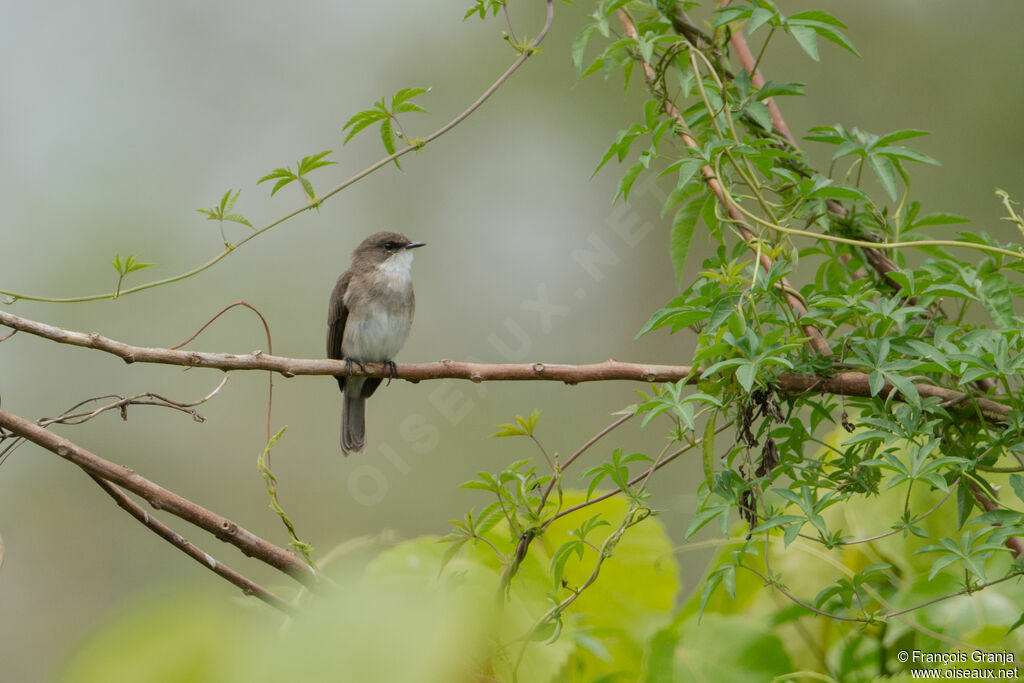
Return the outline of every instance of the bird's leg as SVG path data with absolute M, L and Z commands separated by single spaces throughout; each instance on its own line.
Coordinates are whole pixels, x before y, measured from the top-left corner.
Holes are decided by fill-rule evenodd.
M 383 363 L 387 371 L 388 375 L 388 380 L 387 384 L 390 385 L 390 383 L 393 378 L 397 378 L 397 366 L 393 360 L 384 360 Z

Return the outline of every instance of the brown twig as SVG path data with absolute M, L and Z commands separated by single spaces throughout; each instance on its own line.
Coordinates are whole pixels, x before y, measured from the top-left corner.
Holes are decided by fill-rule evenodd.
M 168 348 L 172 350 L 177 350 L 197 338 L 207 327 L 232 308 L 241 306 L 249 309 L 257 315 L 264 327 L 268 353 L 273 354 L 272 338 L 268 322 L 261 312 L 246 301 L 238 301 L 224 307 L 198 329 L 192 336 L 181 342 Z M 266 441 L 269 442 L 271 438 L 271 424 L 273 393 L 273 374 L 268 374 L 268 383 L 269 381 L 266 424 Z M 269 465 L 269 453 L 268 455 L 268 467 Z
M 242 590 L 244 594 L 254 596 L 267 604 L 293 616 L 297 612 L 292 605 L 248 578 L 226 566 L 190 542 L 167 526 L 151 517 L 147 511 L 136 503 L 115 485 L 91 473 L 89 476 L 125 511 L 155 533 L 204 566 Z
M 127 407 L 132 405 L 164 407 L 189 414 L 196 422 L 204 422 L 205 418 L 192 408 L 211 399 L 226 383 L 226 376 L 216 388 L 198 400 L 191 402 L 179 402 L 151 392 L 125 397 L 118 395 L 106 395 L 94 397 L 81 401 L 54 418 L 46 418 L 36 421 L 40 426 L 47 427 L 53 424 L 79 425 L 105 412 L 118 409 L 123 420 L 127 420 Z M 92 410 L 77 413 L 73 411 L 88 403 L 111 398 L 119 399 Z M 7 455 L 21 445 L 25 440 L 19 437 L 0 451 L 0 462 L 3 462 Z M 10 436 L 0 432 L 0 443 Z
M 111 482 L 143 498 L 156 509 L 162 509 L 212 534 L 221 540 L 237 547 L 245 554 L 261 561 L 308 585 L 315 584 L 316 578 L 311 569 L 294 554 L 263 539 L 226 518 L 163 488 L 126 467 L 110 462 L 22 417 L 0 410 L 0 425 L 13 434 L 24 438 L 72 462 L 91 474 Z
M 691 366 L 675 365 L 637 364 L 610 359 L 600 363 L 577 365 L 534 363 L 518 364 L 493 364 L 458 362 L 450 360 L 428 363 L 397 364 L 395 378 L 413 382 L 441 379 L 461 379 L 473 381 L 559 381 L 568 384 L 617 380 L 655 383 L 704 380 Z M 0 324 L 54 341 L 103 351 L 117 356 L 129 363 L 141 362 L 226 370 L 270 370 L 289 378 L 298 375 L 338 375 L 348 371 L 343 360 L 321 359 L 300 359 L 267 355 L 259 351 L 241 355 L 132 346 L 93 333 L 87 334 L 67 330 L 25 319 L 0 310 Z M 782 374 L 776 377 L 776 387 L 786 395 L 813 392 L 868 398 L 872 396 L 867 372 L 845 371 L 829 376 Z M 937 397 L 952 409 L 971 398 L 967 393 L 918 382 L 915 386 L 921 398 Z M 976 402 L 983 418 L 992 423 L 1003 423 L 1009 413 L 1008 407 L 993 400 L 978 398 Z M 390 367 L 382 363 L 365 363 L 365 368 L 352 368 L 352 374 L 358 376 L 389 377 Z M 902 396 L 887 381 L 879 394 L 902 402 Z

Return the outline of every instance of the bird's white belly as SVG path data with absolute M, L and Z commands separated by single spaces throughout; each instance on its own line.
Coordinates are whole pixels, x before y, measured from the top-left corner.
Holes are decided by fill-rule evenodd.
M 343 357 L 364 361 L 377 361 L 392 360 L 404 344 L 408 336 L 411 324 L 411 316 L 406 313 L 399 313 L 384 306 L 372 306 L 368 314 L 357 319 L 350 317 L 346 325 L 342 347 Z

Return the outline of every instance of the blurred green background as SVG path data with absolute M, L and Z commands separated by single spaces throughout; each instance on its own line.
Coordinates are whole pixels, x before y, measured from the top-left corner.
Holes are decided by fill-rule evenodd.
M 221 247 L 217 228 L 193 210 L 213 206 L 227 188 L 244 188 L 236 209 L 259 226 L 301 205 L 298 187 L 288 186 L 271 201 L 268 186 L 254 184 L 267 171 L 328 148 L 339 163 L 312 175 L 318 190 L 329 188 L 382 156 L 378 138 L 367 132 L 342 149 L 342 123 L 374 100 L 408 85 L 434 88 L 421 101 L 432 113 L 408 119 L 410 135 L 426 135 L 463 109 L 513 60 L 500 20 L 460 22 L 468 0 L 394 3 L 110 2 L 5 3 L 0 10 L 0 133 L 4 162 L 0 167 L 0 288 L 47 296 L 70 296 L 111 290 L 117 279 L 109 263 L 116 252 L 160 264 L 131 277 L 130 283 L 176 274 L 212 257 Z M 26 317 L 139 345 L 166 346 L 184 339 L 223 306 L 242 298 L 260 309 L 270 322 L 277 355 L 322 357 L 328 293 L 355 245 L 370 232 L 391 228 L 428 242 L 415 263 L 418 316 L 400 360 L 594 362 L 606 359 L 687 363 L 690 345 L 686 333 L 632 339 L 652 311 L 676 292 L 667 252 L 668 225 L 658 217 L 662 187 L 645 185 L 626 206 L 611 204 L 619 168 L 589 178 L 607 143 L 640 115 L 641 92 L 593 77 L 580 84 L 569 62 L 569 46 L 592 4 L 557 5 L 555 27 L 538 54 L 472 118 L 395 170 L 388 168 L 238 250 L 214 269 L 175 285 L 105 302 L 72 305 L 19 302 L 5 309 Z M 768 78 L 808 82 L 808 97 L 780 102 L 794 134 L 835 122 L 876 132 L 913 127 L 934 132 L 914 147 L 943 161 L 942 168 L 914 168 L 915 195 L 926 207 L 972 217 L 972 228 L 1009 237 L 993 188 L 1024 198 L 1021 114 L 1024 109 L 1024 4 L 1014 0 L 971 3 L 935 0 L 780 2 L 786 12 L 821 7 L 845 20 L 861 59 L 825 43 L 821 63 L 813 63 L 786 38 L 774 42 L 763 63 Z M 550 450 L 568 455 L 634 398 L 629 383 L 569 387 L 550 383 L 392 383 L 368 403 L 369 453 L 343 460 L 337 445 L 340 397 L 333 379 L 275 379 L 273 427 L 289 426 L 273 453 L 283 501 L 302 535 L 322 552 L 354 536 L 395 530 L 400 537 L 438 531 L 484 497 L 454 487 L 475 474 L 533 454 L 521 440 L 487 440 L 496 423 L 540 409 L 539 436 Z M 12 681 L 47 681 L 85 634 L 118 609 L 187 581 L 203 585 L 227 601 L 235 591 L 140 527 L 73 466 L 32 446 L 23 446 L 0 467 L 0 532 L 7 550 L 0 576 L 0 678 Z M 236 373 L 216 399 L 202 407 L 203 425 L 168 410 L 133 408 L 124 424 L 113 414 L 57 432 L 281 544 L 287 542 L 254 465 L 264 443 L 266 376 Z M 32 419 L 54 415 L 87 396 L 152 392 L 193 401 L 221 381 L 218 372 L 127 365 L 113 357 L 20 334 L 0 345 L 0 398 L 4 409 Z M 699 463 L 681 460 L 654 482 L 654 503 L 677 541 L 689 520 Z M 201 350 L 243 352 L 267 348 L 257 318 L 239 309 L 228 314 L 190 346 Z M 629 424 L 606 440 L 594 460 L 616 447 L 652 452 L 662 444 L 662 430 Z M 261 581 L 277 578 L 210 537 L 189 533 L 202 548 Z M 517 33 L 534 33 L 542 21 L 542 2 L 511 3 Z M 604 248 L 612 261 L 596 270 L 581 267 L 574 251 Z M 701 573 L 700 555 L 691 553 L 684 564 L 684 591 Z M 548 321 L 533 310 L 544 299 L 560 308 Z M 699 239 L 688 268 L 699 266 Z M 229 225 L 234 240 L 248 229 Z

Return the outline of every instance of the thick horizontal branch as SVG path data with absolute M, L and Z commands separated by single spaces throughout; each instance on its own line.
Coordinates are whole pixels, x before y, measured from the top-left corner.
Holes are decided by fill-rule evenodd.
M 66 459 L 93 475 L 111 482 L 143 498 L 156 509 L 162 509 L 212 534 L 221 540 L 237 547 L 246 555 L 254 557 L 308 585 L 315 585 L 316 578 L 311 569 L 294 554 L 263 539 L 226 518 L 175 494 L 139 475 L 129 468 L 106 460 L 62 437 L 22 417 L 0 410 L 0 427 Z
M 130 363 L 139 362 L 230 370 L 263 370 L 277 372 L 286 377 L 301 375 L 339 375 L 349 372 L 344 361 L 325 359 L 300 359 L 268 355 L 258 351 L 242 355 L 132 346 L 94 333 L 75 332 L 25 319 L 0 310 L 0 324 L 61 343 L 100 350 L 117 356 Z M 449 361 L 397 364 L 395 378 L 414 382 L 438 379 L 461 379 L 473 381 L 559 381 L 569 384 L 598 381 L 622 380 L 658 383 L 697 379 L 693 366 L 628 363 L 610 359 L 601 363 L 578 365 L 536 363 L 516 364 L 492 364 Z M 828 376 L 783 374 L 776 377 L 777 386 L 784 394 L 821 393 L 868 398 L 872 396 L 867 372 L 847 371 Z M 972 409 L 975 403 L 985 419 L 994 423 L 1005 422 L 1009 407 L 992 400 L 972 397 L 966 393 L 919 382 L 915 386 L 921 397 L 937 397 L 951 408 Z M 388 367 L 381 363 L 365 363 L 363 369 L 353 363 L 351 375 L 389 377 Z M 892 394 L 895 400 L 904 400 L 887 381 L 880 393 L 885 396 Z

